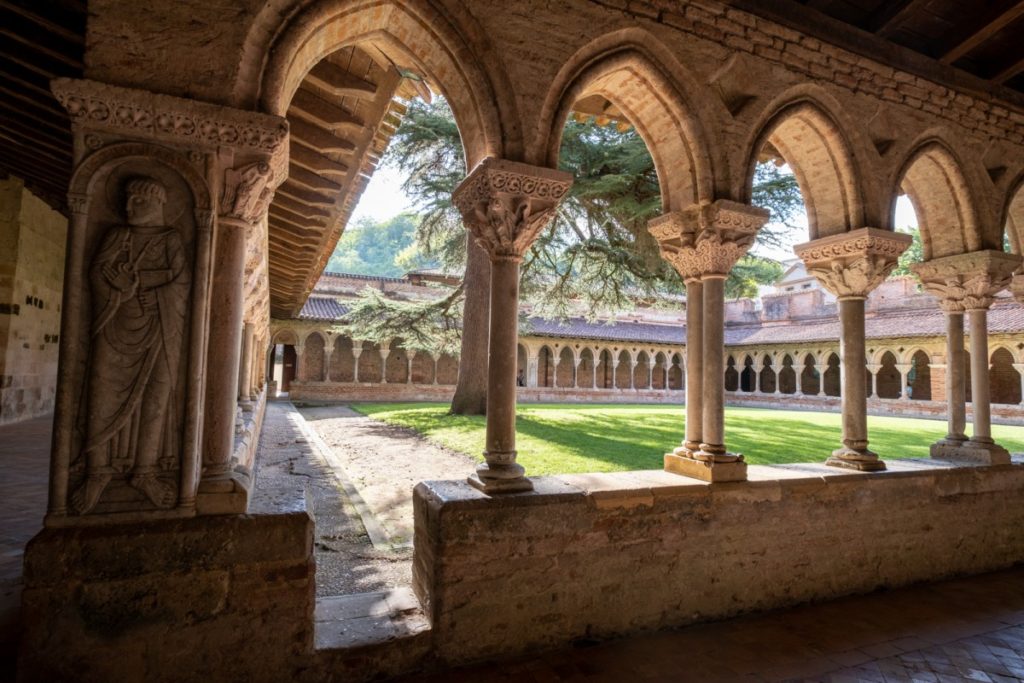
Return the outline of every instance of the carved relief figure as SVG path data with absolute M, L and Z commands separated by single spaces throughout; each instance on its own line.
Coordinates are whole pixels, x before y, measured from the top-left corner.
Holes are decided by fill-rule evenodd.
M 86 410 L 85 480 L 72 495 L 71 507 L 81 515 L 93 509 L 114 475 L 121 475 L 158 508 L 173 508 L 177 499 L 176 469 L 179 449 L 173 398 L 177 391 L 190 288 L 190 271 L 181 236 L 176 228 L 165 225 L 164 210 L 168 195 L 162 183 L 142 176 L 126 182 L 126 225 L 113 226 L 104 236 L 92 262 L 89 277 L 93 304 L 92 335 Z M 169 470 L 175 474 L 160 476 Z

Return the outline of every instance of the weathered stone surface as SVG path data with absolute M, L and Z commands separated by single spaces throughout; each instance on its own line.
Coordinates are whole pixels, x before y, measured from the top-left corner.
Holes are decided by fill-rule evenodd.
M 580 637 L 610 637 L 914 582 L 1005 567 L 1024 559 L 1024 539 L 1014 530 L 1023 522 L 1024 461 L 998 468 L 956 467 L 936 461 L 893 461 L 887 474 L 867 474 L 815 465 L 751 467 L 748 482 L 673 487 L 638 473 L 601 475 L 591 483 L 596 489 L 568 495 L 542 492 L 563 477 L 536 478 L 536 492 L 491 500 L 459 482 L 425 482 L 415 492 L 416 538 L 415 589 L 433 623 L 438 657 L 447 664 L 508 655 L 530 649 L 563 646 Z M 614 492 L 615 505 L 601 505 L 600 491 Z M 584 487 L 587 481 L 577 476 L 563 478 Z

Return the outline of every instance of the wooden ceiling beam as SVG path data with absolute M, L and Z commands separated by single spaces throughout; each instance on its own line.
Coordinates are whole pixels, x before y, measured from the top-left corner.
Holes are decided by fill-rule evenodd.
M 289 167 L 288 180 L 314 191 L 318 191 L 339 192 L 342 188 L 341 184 L 331 181 L 318 174 L 293 163 Z
M 362 129 L 366 125 L 364 121 L 343 107 L 330 102 L 307 90 L 300 88 L 295 94 L 288 111 L 289 116 L 297 116 L 314 124 L 326 127 L 333 130 L 344 128 Z
M 998 7 L 984 14 L 982 18 L 965 33 L 959 32 L 960 37 L 956 39 L 938 57 L 939 61 L 945 64 L 951 64 L 971 52 L 1020 17 L 1024 16 L 1024 0 L 1018 0 L 1006 6 Z
M 335 202 L 333 198 L 329 196 L 308 190 L 298 185 L 289 178 L 277 188 L 277 195 L 289 197 L 308 205 L 327 207 L 333 207 Z
M 880 8 L 870 15 L 864 23 L 863 29 L 884 37 L 896 28 L 918 8 L 922 0 L 889 0 L 881 4 Z
M 996 73 L 991 80 L 998 84 L 1002 85 L 1011 79 L 1024 72 L 1024 55 L 1019 55 L 1017 59 Z
M 321 175 L 327 175 L 335 177 L 348 175 L 349 169 L 348 165 L 330 158 L 303 144 L 298 139 L 293 139 L 290 152 L 290 159 L 291 163 Z
M 326 210 L 314 207 L 295 200 L 290 197 L 282 196 L 279 191 L 275 196 L 272 203 L 271 208 L 276 205 L 281 207 L 305 218 L 312 219 L 322 218 L 329 219 L 331 214 Z
M 282 207 L 275 201 L 270 207 L 270 215 L 300 228 L 308 230 L 314 230 L 321 233 L 325 228 L 326 219 L 320 218 L 307 218 Z
M 306 77 L 306 81 L 324 89 L 339 97 L 351 97 L 361 99 L 371 99 L 375 97 L 378 89 L 377 84 L 370 82 L 327 60 L 322 60 L 312 69 Z
M 352 153 L 356 148 L 355 143 L 321 127 L 297 119 L 289 121 L 292 138 L 297 138 L 300 143 L 320 152 Z

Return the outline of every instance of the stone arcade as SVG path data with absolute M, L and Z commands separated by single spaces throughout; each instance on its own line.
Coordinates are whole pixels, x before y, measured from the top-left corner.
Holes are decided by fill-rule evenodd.
M 1024 560 L 1024 462 L 1012 459 L 990 436 L 988 310 L 1002 289 L 1024 298 L 1024 96 L 1018 87 L 1024 64 L 989 50 L 981 61 L 961 60 L 1013 21 L 951 8 L 947 23 L 974 26 L 973 33 L 929 55 L 898 43 L 896 29 L 916 16 L 910 1 L 898 13 L 876 8 L 858 21 L 827 16 L 793 0 L 770 4 L 718 0 L 536 3 L 442 0 L 253 0 L 237 3 L 92 1 L 84 34 L 84 69 L 53 73 L 52 92 L 72 123 L 73 141 L 67 142 L 45 89 L 34 86 L 17 100 L 45 110 L 38 127 L 17 118 L 8 173 L 25 178 L 69 214 L 47 526 L 26 549 L 20 675 L 23 680 L 353 680 L 415 668 L 447 666 L 763 609 L 1012 565 Z M 356 653 L 315 647 L 312 521 L 301 497 L 283 498 L 261 489 L 255 449 L 265 408 L 270 322 L 300 312 L 409 98 L 425 85 L 445 95 L 460 126 L 469 173 L 453 198 L 492 272 L 486 463 L 460 481 L 423 482 L 416 487 L 414 587 L 431 629 L 414 641 Z M 649 228 L 687 285 L 686 432 L 667 444 L 664 471 L 534 478 L 516 462 L 515 429 L 519 261 L 567 192 L 573 179 L 557 169 L 563 124 L 584 103 L 628 120 L 646 141 L 658 172 L 664 213 Z M 769 216 L 750 202 L 753 168 L 763 156 L 783 158 L 796 175 L 807 207 L 810 241 L 796 248 L 807 269 L 839 301 L 842 432 L 817 464 L 749 467 L 730 447 L 723 425 L 725 358 L 723 280 Z M 925 256 L 918 270 L 949 319 L 945 385 L 950 430 L 928 461 L 888 462 L 869 448 L 865 299 L 889 273 L 908 241 L 893 231 L 893 205 L 900 192 L 910 196 L 920 221 Z M 966 435 L 963 313 L 969 318 L 973 433 Z

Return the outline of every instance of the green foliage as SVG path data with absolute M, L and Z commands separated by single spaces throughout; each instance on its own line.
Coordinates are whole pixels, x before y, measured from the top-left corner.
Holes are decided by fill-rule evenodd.
M 646 469 L 660 471 L 666 444 L 676 443 L 684 429 L 684 407 L 675 405 L 604 405 L 534 404 L 517 407 L 517 460 L 531 476 L 565 473 L 600 472 Z M 838 414 L 729 407 L 725 411 L 725 427 L 731 450 L 742 453 L 750 464 L 773 464 L 822 461 L 839 437 L 842 416 Z M 485 431 L 484 416 L 449 416 L 445 404 L 358 404 L 353 409 L 382 421 L 415 429 L 431 441 L 476 458 L 483 450 Z M 945 434 L 944 424 L 932 420 L 868 416 L 872 447 L 890 458 L 928 458 L 930 444 Z M 1024 449 L 1024 427 L 993 425 L 994 438 L 1012 451 Z
M 398 257 L 406 253 L 415 244 L 416 228 L 416 217 L 411 214 L 404 213 L 379 223 L 367 218 L 346 230 L 339 241 L 326 267 L 327 271 L 391 277 L 398 277 L 411 268 L 427 265 L 423 259 L 414 257 L 399 264 Z
M 919 228 L 908 228 L 899 229 L 899 232 L 909 233 L 912 237 L 912 241 L 910 245 L 899 258 L 897 268 L 892 272 L 891 276 L 903 276 L 914 275 L 913 271 L 910 269 L 910 265 L 923 262 L 924 258 L 923 253 L 923 245 Z
M 784 270 L 781 264 L 773 260 L 748 254 L 735 265 L 725 284 L 725 294 L 727 298 L 752 298 L 757 296 L 759 285 L 774 283 L 782 277 Z
M 389 299 L 375 289 L 367 288 L 349 309 L 342 324 L 337 327 L 336 331 L 354 338 L 374 340 L 394 340 L 404 348 L 411 350 L 423 350 L 433 353 L 458 353 L 460 334 L 459 327 L 463 290 L 460 286 L 440 300 L 410 302 Z

